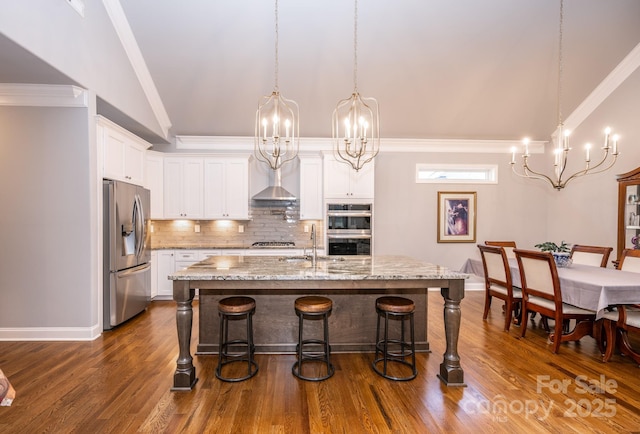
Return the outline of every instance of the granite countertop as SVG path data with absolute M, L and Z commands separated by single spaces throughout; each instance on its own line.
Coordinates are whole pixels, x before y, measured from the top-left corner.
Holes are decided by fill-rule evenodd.
M 214 256 L 168 276 L 170 280 L 368 280 L 447 279 L 467 279 L 470 275 L 450 270 L 445 267 L 402 256 L 346 257 L 321 257 L 313 267 L 311 261 L 300 257 L 289 258 L 284 260 L 276 256 Z
M 198 245 L 191 245 L 169 246 L 155 246 L 151 247 L 151 250 L 219 250 L 230 249 L 236 250 L 240 249 L 242 250 L 252 248 L 248 245 L 224 245 L 219 245 L 221 246 L 210 245 L 206 246 Z

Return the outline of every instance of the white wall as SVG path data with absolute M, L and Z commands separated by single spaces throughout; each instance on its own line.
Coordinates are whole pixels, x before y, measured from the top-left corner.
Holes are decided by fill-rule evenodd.
M 587 142 L 591 142 L 595 148 L 602 146 L 604 127 L 609 126 L 621 135 L 620 142 L 621 155 L 613 168 L 603 173 L 589 176 L 574 180 L 561 192 L 548 194 L 547 230 L 549 239 L 559 241 L 563 239 L 571 243 L 575 243 L 612 246 L 616 252 L 617 236 L 617 186 L 616 176 L 640 166 L 640 79 L 640 71 L 636 71 L 572 133 L 572 153 L 577 161 L 584 157 L 583 145 Z M 592 155 L 599 156 L 600 152 L 592 149 Z M 573 171 L 585 163 L 581 162 L 576 167 L 572 167 Z
M 90 147 L 96 143 L 89 140 L 88 109 L 81 108 L 0 107 L 0 201 L 2 208 L 0 215 L 0 329 L 34 329 L 44 333 L 44 328 L 88 328 L 97 323 L 96 307 L 92 290 L 95 286 L 95 268 L 92 263 L 92 229 L 92 219 L 96 205 L 91 203 L 90 189 L 94 186 Z
M 34 0 L 24 1 L 13 0 L 0 2 L 0 32 L 10 39 L 67 76 L 81 86 L 95 92 L 97 96 L 157 134 L 160 138 L 164 136 L 113 26 L 102 1 L 94 0 L 85 2 L 85 13 L 83 18 L 66 4 L 68 0 Z
M 523 182 L 511 175 L 508 154 L 494 154 L 394 153 L 381 153 L 376 159 L 376 166 L 374 231 L 375 235 L 374 246 L 376 254 L 401 254 L 415 257 L 458 270 L 467 258 L 478 255 L 477 243 L 482 243 L 487 240 L 515 240 L 521 248 L 531 248 L 546 235 L 546 191 L 538 186 Z M 440 191 L 477 192 L 477 220 L 476 243 L 437 243 L 437 193 Z M 416 184 L 415 179 L 416 163 L 469 164 L 495 164 L 499 166 L 498 184 Z

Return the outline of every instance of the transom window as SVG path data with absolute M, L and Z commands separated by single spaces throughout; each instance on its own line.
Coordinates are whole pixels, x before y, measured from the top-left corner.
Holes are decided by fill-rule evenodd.
M 416 166 L 416 183 L 470 183 L 474 184 L 483 183 L 496 184 L 498 181 L 498 165 L 468 165 L 446 164 L 422 164 L 418 163 Z

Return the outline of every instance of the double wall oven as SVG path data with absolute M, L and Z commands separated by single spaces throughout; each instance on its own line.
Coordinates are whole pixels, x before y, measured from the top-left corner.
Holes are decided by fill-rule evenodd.
M 327 251 L 328 255 L 371 255 L 372 247 L 372 212 L 373 205 L 370 203 L 328 203 L 326 206 L 327 212 L 326 219 Z

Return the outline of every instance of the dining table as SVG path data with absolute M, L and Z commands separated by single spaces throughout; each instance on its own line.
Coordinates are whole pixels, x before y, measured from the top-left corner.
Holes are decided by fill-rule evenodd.
M 620 304 L 640 304 L 640 273 L 619 270 L 612 268 L 599 267 L 580 264 L 572 264 L 567 267 L 557 267 L 563 302 L 581 308 L 596 311 L 596 319 L 601 319 L 608 307 Z M 463 265 L 460 271 L 484 278 L 484 272 L 481 258 L 469 258 Z M 521 288 L 521 276 L 516 258 L 509 258 L 509 264 L 513 285 Z

